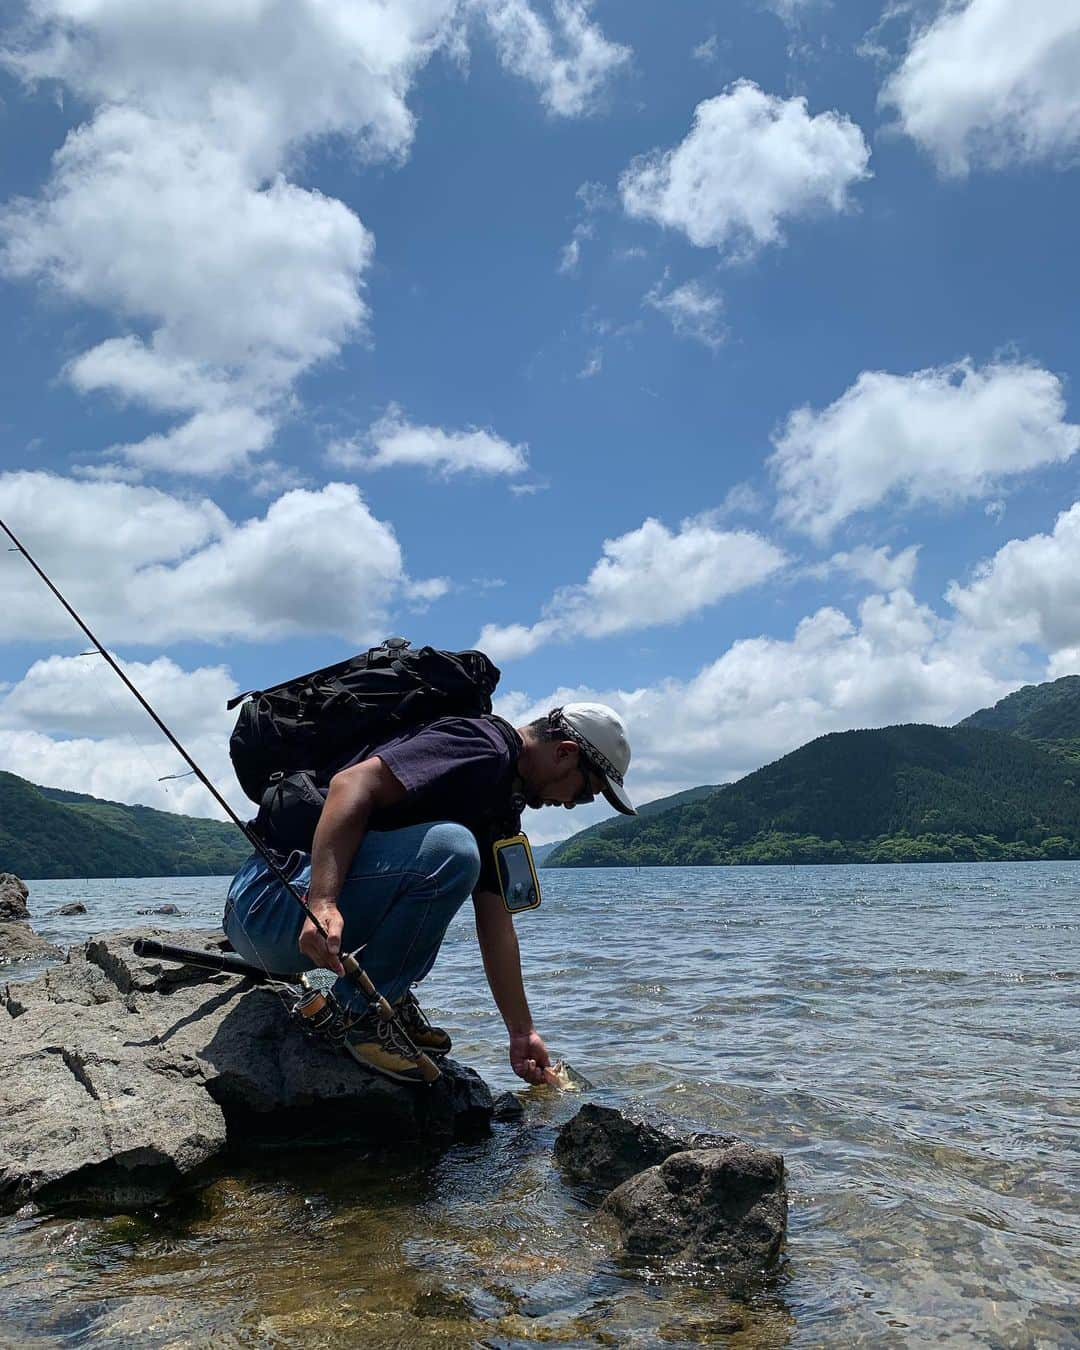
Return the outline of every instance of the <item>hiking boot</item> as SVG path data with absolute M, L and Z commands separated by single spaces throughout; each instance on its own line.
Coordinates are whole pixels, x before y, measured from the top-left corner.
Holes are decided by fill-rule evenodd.
M 397 1021 L 384 1021 L 372 1012 L 367 1012 L 352 1022 L 345 1037 L 343 1048 L 362 1066 L 377 1074 L 400 1082 L 421 1084 L 427 1081 L 417 1062 L 420 1052 L 409 1036 L 402 1031 Z
M 422 1010 L 415 996 L 410 989 L 394 1006 L 398 1017 L 407 1034 L 417 1047 L 430 1055 L 446 1055 L 453 1045 L 449 1034 L 441 1028 L 432 1025 Z

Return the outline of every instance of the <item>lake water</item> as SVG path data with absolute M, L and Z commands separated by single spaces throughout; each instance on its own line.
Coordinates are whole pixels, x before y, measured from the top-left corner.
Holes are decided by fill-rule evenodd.
M 591 1228 L 591 1210 L 562 1182 L 550 1156 L 555 1131 L 584 1098 L 525 1089 L 526 1119 L 420 1170 L 317 1150 L 265 1156 L 210 1180 L 200 1194 L 150 1216 L 0 1218 L 0 1345 L 262 1346 L 801 1345 L 1063 1346 L 1080 1344 L 1080 1057 L 1076 1054 L 1080 983 L 1080 864 L 1066 863 L 887 867 L 584 870 L 543 872 L 544 908 L 517 921 L 534 1019 L 551 1048 L 595 1084 L 588 1099 L 658 1108 L 699 1129 L 738 1134 L 786 1155 L 791 1199 L 789 1238 L 775 1285 L 750 1304 L 731 1304 L 712 1291 L 618 1268 Z M 32 883 L 31 904 L 39 932 L 64 943 L 137 922 L 136 910 L 167 900 L 180 906 L 177 928 L 215 923 L 226 884 L 220 879 Z M 471 922 L 462 912 L 424 989 L 424 1005 L 455 1037 L 455 1052 L 499 1090 L 523 1087 L 506 1065 L 504 1036 L 484 981 Z M 39 916 L 73 898 L 87 903 L 88 916 L 53 920 Z

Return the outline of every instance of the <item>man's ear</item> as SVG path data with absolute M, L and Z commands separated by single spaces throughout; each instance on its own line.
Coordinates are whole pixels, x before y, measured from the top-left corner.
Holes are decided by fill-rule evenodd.
M 570 739 L 556 743 L 556 759 L 562 760 L 572 753 L 576 756 L 580 754 L 580 748 L 576 742 Z

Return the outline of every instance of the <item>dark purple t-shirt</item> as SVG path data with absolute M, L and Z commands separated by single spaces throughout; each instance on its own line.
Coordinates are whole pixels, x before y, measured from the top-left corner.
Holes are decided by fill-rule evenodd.
M 513 799 L 517 759 L 524 745 L 510 724 L 490 718 L 445 717 L 365 749 L 348 762 L 354 764 L 377 755 L 406 789 L 406 799 L 395 806 L 374 811 L 369 828 L 385 831 L 431 821 L 453 821 L 471 829 L 480 847 L 481 871 L 477 889 L 497 890 L 497 881 L 491 846 L 494 840 L 520 831 L 520 800 Z

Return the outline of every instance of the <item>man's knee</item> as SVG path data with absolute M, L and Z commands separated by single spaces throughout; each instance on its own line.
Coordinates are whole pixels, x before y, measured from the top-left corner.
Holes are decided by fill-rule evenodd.
M 440 822 L 430 826 L 425 839 L 425 850 L 429 855 L 432 864 L 431 873 L 442 893 L 466 896 L 473 891 L 479 877 L 481 862 L 478 845 L 474 835 L 464 826 L 451 822 Z

